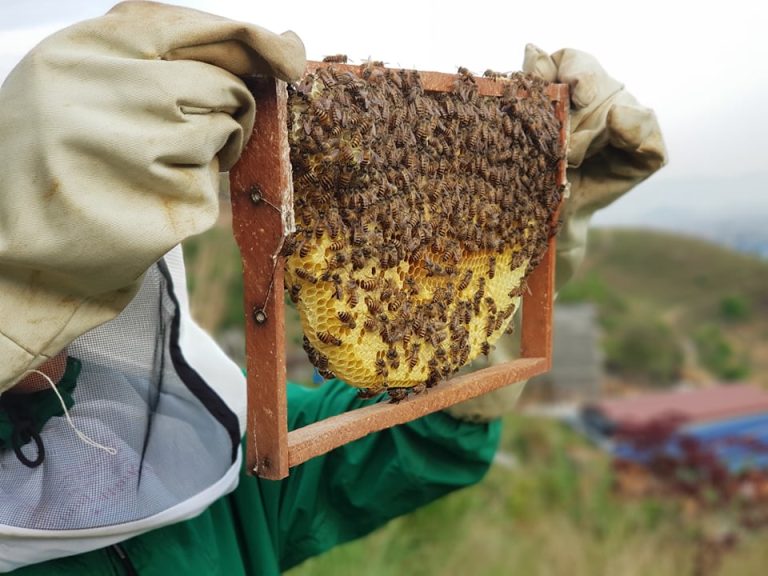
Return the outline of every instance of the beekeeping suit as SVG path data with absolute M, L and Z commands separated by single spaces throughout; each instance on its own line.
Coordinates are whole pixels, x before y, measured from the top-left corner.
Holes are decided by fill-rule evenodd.
M 232 167 L 251 131 L 255 111 L 251 96 L 238 76 L 263 72 L 287 80 L 298 78 L 304 67 L 304 47 L 293 33 L 278 34 L 196 11 L 148 2 L 121 3 L 105 16 L 67 28 L 40 43 L 8 77 L 0 91 L 0 296 L 0 570 L 27 574 L 98 573 L 116 569 L 143 573 L 274 574 L 342 542 L 366 534 L 384 522 L 481 478 L 489 466 L 499 435 L 499 422 L 474 424 L 440 413 L 367 438 L 304 464 L 279 483 L 239 476 L 245 402 L 244 380 L 240 371 L 190 318 L 180 241 L 211 226 L 217 215 L 219 173 Z M 334 380 L 317 390 L 289 387 L 289 426 L 296 427 L 360 405 L 353 390 Z M 10 388 L 35 378 L 37 391 L 26 395 Z M 60 367 L 29 373 L 51 358 L 63 359 Z M 50 377 L 61 399 L 44 383 Z M 71 420 L 64 417 L 60 402 L 70 409 Z

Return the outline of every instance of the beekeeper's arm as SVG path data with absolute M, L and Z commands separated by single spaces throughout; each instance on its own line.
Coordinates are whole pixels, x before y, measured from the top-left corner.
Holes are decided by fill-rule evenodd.
M 120 3 L 105 16 L 64 29 L 43 41 L 11 72 L 0 90 L 0 172 L 0 393 L 17 383 L 25 372 L 53 357 L 75 338 L 117 315 L 135 295 L 145 270 L 180 241 L 209 227 L 218 215 L 218 173 L 232 167 L 252 129 L 254 109 L 252 96 L 237 75 L 265 73 L 287 80 L 298 78 L 305 66 L 304 46 L 292 32 L 276 35 L 261 28 L 186 9 L 148 2 Z
M 549 55 L 535 46 L 527 45 L 523 70 L 541 77 L 547 81 L 568 84 L 571 98 L 567 177 L 570 184 L 570 193 L 564 202 L 561 214 L 563 223 L 557 238 L 556 283 L 558 289 L 568 282 L 585 257 L 589 222 L 595 211 L 611 203 L 663 166 L 667 160 L 667 153 L 654 111 L 640 105 L 621 83 L 611 77 L 591 54 L 572 49 L 564 49 Z M 449 413 L 458 418 L 481 421 L 497 418 L 513 408 L 525 384 L 520 382 L 449 409 Z M 500 340 L 499 347 L 491 359 L 495 362 L 510 360 L 519 355 L 519 340 Z

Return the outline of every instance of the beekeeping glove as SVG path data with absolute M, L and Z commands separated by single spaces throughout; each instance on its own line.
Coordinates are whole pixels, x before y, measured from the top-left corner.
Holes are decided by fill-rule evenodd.
M 145 270 L 179 241 L 208 229 L 218 215 L 218 173 L 233 166 L 252 130 L 254 110 L 252 97 L 238 76 L 263 72 L 287 80 L 298 78 L 306 65 L 303 44 L 291 31 L 278 36 L 254 25 L 240 23 L 194 10 L 149 2 L 122 2 L 106 15 L 60 31 L 36 46 L 9 75 L 0 91 L 0 153 L 3 163 L 0 185 L 0 359 L 0 393 L 14 384 L 25 371 L 54 356 L 74 338 L 116 316 L 133 299 Z
M 557 238 L 556 284 L 558 289 L 568 281 L 584 259 L 589 221 L 595 211 L 611 203 L 663 166 L 667 160 L 667 153 L 654 111 L 642 106 L 626 91 L 621 83 L 609 76 L 593 56 L 577 50 L 564 49 L 549 55 L 530 43 L 526 48 L 523 71 L 536 75 L 548 81 L 568 84 L 571 98 L 567 174 L 570 190 L 561 210 L 562 226 Z M 525 384 L 519 382 L 448 409 L 451 415 L 464 420 L 485 421 L 500 417 L 514 408 Z M 509 361 L 519 356 L 519 336 L 500 340 L 489 358 L 490 363 Z
M 667 153 L 654 111 L 640 105 L 621 83 L 609 76 L 595 58 L 587 53 L 572 49 L 564 49 L 550 55 L 530 43 L 526 48 L 523 70 L 551 82 L 565 83 L 569 86 L 571 102 L 569 143 L 567 155 L 570 196 L 565 200 L 561 215 L 563 223 L 557 239 L 557 286 L 562 286 L 573 274 L 584 258 L 589 220 L 595 211 L 611 203 L 663 166 L 667 160 Z

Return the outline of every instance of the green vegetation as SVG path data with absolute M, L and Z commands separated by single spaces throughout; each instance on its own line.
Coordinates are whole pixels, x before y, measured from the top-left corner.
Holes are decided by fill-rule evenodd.
M 638 380 L 646 379 L 648 386 L 663 386 L 672 384 L 679 380 L 683 365 L 683 353 L 680 343 L 671 329 L 657 318 L 635 318 L 627 322 L 622 322 L 612 329 L 605 342 L 606 368 L 623 377 Z
M 701 363 L 720 378 L 727 381 L 740 380 L 745 378 L 750 372 L 749 363 L 745 353 L 737 354 L 732 346 L 725 337 L 722 331 L 718 326 L 710 324 L 701 327 L 694 333 L 694 339 Z
M 768 263 L 697 239 L 646 230 L 594 230 L 590 236 L 589 256 L 580 272 L 561 292 L 559 298 L 563 302 L 588 301 L 596 304 L 603 329 L 607 368 L 616 375 L 647 384 L 664 385 L 672 383 L 680 376 L 686 363 L 694 363 L 717 379 L 728 380 L 741 379 L 751 374 L 768 385 L 768 339 L 766 335 L 768 312 Z M 695 355 L 684 356 L 686 348 L 695 349 Z
M 750 304 L 746 298 L 740 295 L 728 295 L 721 299 L 720 304 L 720 314 L 723 319 L 728 322 L 742 322 L 748 319 L 751 314 L 751 308 Z
M 496 576 L 506 574 L 557 576 L 561 575 L 676 576 L 695 573 L 693 567 L 700 550 L 698 522 L 687 520 L 679 503 L 658 499 L 626 500 L 614 494 L 612 470 L 607 458 L 570 430 L 554 422 L 515 416 L 507 418 L 501 452 L 514 455 L 518 464 L 511 469 L 495 464 L 482 484 L 456 493 L 403 518 L 398 519 L 366 538 L 341 546 L 288 572 L 287 576 L 392 576 L 479 575 Z M 720 576 L 740 576 L 762 572 L 739 572 L 745 566 L 757 567 L 767 555 L 762 547 L 752 546 L 748 555 L 739 557 L 734 569 L 719 571 Z

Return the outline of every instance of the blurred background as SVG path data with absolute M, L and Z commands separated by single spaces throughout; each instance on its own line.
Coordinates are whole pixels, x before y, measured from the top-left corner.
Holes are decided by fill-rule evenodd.
M 277 30 L 293 29 L 304 39 L 310 59 L 346 52 L 354 63 L 373 57 L 390 65 L 451 72 L 461 65 L 475 72 L 519 70 L 527 41 L 550 51 L 569 46 L 590 52 L 644 104 L 656 110 L 670 153 L 670 165 L 595 217 L 586 264 L 559 296 L 555 315 L 555 365 L 551 373 L 529 383 L 517 413 L 507 416 L 500 454 L 485 481 L 291 571 L 290 576 L 363 574 L 378 576 L 399 574 L 664 575 L 762 575 L 768 562 L 768 308 L 768 207 L 765 135 L 768 121 L 760 106 L 768 85 L 768 46 L 762 34 L 768 11 L 762 4 L 738 0 L 712 8 L 665 2 L 613 3 L 592 1 L 525 4 L 478 1 L 456 7 L 437 2 L 323 2 L 259 3 L 203 0 L 179 3 Z M 225 197 L 217 227 L 185 244 L 194 315 L 238 362 L 243 362 L 243 322 L 240 259 L 231 235 L 231 215 Z M 0 80 L 41 38 L 76 21 L 103 14 L 113 2 L 38 0 L 24 3 L 0 0 Z M 314 374 L 301 349 L 301 330 L 294 310 L 288 309 L 289 376 L 296 381 L 312 384 Z

